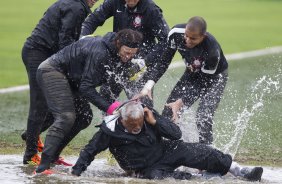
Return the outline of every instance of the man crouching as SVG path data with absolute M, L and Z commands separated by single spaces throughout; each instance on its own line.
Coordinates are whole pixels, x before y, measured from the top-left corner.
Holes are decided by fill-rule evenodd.
M 180 166 L 184 166 L 201 170 L 205 170 L 211 173 L 219 173 L 224 176 L 229 170 L 233 175 L 243 177 L 249 180 L 255 181 L 260 180 L 263 170 L 260 166 L 252 169 L 246 168 L 241 168 L 237 163 L 232 161 L 232 157 L 204 144 L 196 143 L 187 143 L 180 140 L 181 136 L 181 132 L 178 126 L 171 121 L 161 116 L 155 111 L 143 106 L 140 102 L 130 101 L 119 108 L 118 113 L 114 115 L 106 117 L 101 125 L 99 130 L 80 153 L 80 155 L 72 171 L 73 175 L 80 176 L 86 169 L 94 159 L 97 154 L 108 148 L 115 158 L 121 168 L 127 172 L 134 172 L 143 178 L 150 179 L 163 179 L 167 177 L 171 177 L 177 179 L 189 179 L 191 174 L 174 170 Z

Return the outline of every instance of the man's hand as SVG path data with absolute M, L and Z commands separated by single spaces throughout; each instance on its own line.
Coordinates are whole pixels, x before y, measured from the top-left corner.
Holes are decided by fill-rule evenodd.
M 146 107 L 144 107 L 144 115 L 145 119 L 149 124 L 154 125 L 156 124 L 156 120 L 154 116 L 152 111 Z
M 151 99 L 149 100 L 153 100 L 152 97 L 152 89 L 155 83 L 153 80 L 148 80 L 144 86 L 140 93 L 134 96 L 133 99 L 137 99 L 143 97 L 143 96 L 147 96 Z
M 180 110 L 183 106 L 184 105 L 182 99 L 179 99 L 174 102 L 171 102 L 171 103 L 164 105 L 171 108 L 173 114 L 172 121 L 176 122 L 178 119 L 178 114 L 180 111 Z
M 131 99 L 139 99 L 145 96 L 148 96 L 150 100 L 154 100 L 152 98 L 152 94 L 151 90 L 148 90 L 148 92 L 147 90 L 145 94 L 145 92 L 134 95 L 135 96 Z

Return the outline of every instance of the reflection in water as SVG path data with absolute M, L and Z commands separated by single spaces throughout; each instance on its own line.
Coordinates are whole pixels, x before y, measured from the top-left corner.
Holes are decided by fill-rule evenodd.
M 22 165 L 22 155 L 1 155 L 0 160 L 0 184 L 17 183 L 56 183 L 60 184 L 79 183 L 131 183 L 135 184 L 152 183 L 158 184 L 167 183 L 203 183 L 207 184 L 226 183 L 246 183 L 246 181 L 234 177 L 228 174 L 223 177 L 217 177 L 205 178 L 201 176 L 194 174 L 191 180 L 182 181 L 169 178 L 165 180 L 153 180 L 137 179 L 133 177 L 125 177 L 123 171 L 116 165 L 108 165 L 106 159 L 98 159 L 94 160 L 90 166 L 88 167 L 87 171 L 83 173 L 81 177 L 78 177 L 70 175 L 71 167 L 60 166 L 56 166 L 52 168 L 57 174 L 47 176 L 43 175 L 31 175 L 36 167 L 32 166 Z M 265 166 L 262 183 L 280 183 L 282 180 L 282 168 L 266 168 Z M 65 158 L 72 163 L 75 163 L 77 157 L 70 157 Z M 193 173 L 195 170 L 187 170 Z

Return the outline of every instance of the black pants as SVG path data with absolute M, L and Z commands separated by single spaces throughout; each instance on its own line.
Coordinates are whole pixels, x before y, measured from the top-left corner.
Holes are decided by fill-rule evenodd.
M 46 59 L 53 54 L 51 51 L 45 50 L 47 51 L 27 48 L 25 45 L 22 50 L 22 59 L 25 65 L 28 76 L 30 89 L 30 104 L 28 117 L 27 121 L 26 142 L 26 148 L 24 156 L 24 163 L 29 160 L 33 155 L 37 153 L 37 141 L 43 124 L 50 124 L 50 119 L 48 115 L 47 105 L 43 94 L 36 80 L 36 74 L 38 66 Z
M 191 75 L 187 70 L 183 75 L 174 88 L 171 93 L 166 103 L 170 103 L 175 101 L 181 98 L 183 101 L 185 106 L 189 108 L 200 98 L 199 106 L 197 110 L 196 118 L 196 122 L 199 132 L 199 136 L 200 143 L 211 144 L 213 140 L 213 135 L 212 130 L 213 120 L 214 114 L 218 106 L 223 95 L 224 90 L 228 79 L 228 75 L 227 70 L 211 78 L 199 78 L 198 75 Z M 168 118 L 172 118 L 172 112 L 169 107 L 165 107 L 162 113 L 162 115 Z
M 68 143 L 83 129 L 87 127 L 91 123 L 92 117 L 92 111 L 89 103 L 85 99 L 74 93 L 65 75 L 57 71 L 51 66 L 49 65 L 47 60 L 46 62 L 42 63 L 39 67 L 37 74 L 37 80 L 45 96 L 48 107 L 54 118 L 54 122 L 47 132 L 41 162 L 38 168 L 38 172 L 41 172 L 50 167 L 50 163 L 58 158 L 59 154 Z
M 167 141 L 164 154 L 162 158 L 156 163 L 150 167 L 141 171 L 141 175 L 145 178 L 152 179 L 162 179 L 168 177 L 173 177 L 177 179 L 189 179 L 189 175 L 182 173 L 173 171 L 180 166 L 184 166 L 201 170 L 205 170 L 211 173 L 219 173 L 224 176 L 229 170 L 232 162 L 232 158 L 229 154 L 225 154 L 220 151 L 213 148 L 205 144 L 195 143 L 187 143 L 180 140 L 175 141 Z

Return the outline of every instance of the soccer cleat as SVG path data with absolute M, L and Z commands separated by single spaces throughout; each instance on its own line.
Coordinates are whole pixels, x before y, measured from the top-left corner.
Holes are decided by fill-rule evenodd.
M 69 163 L 63 160 L 65 159 L 63 157 L 59 157 L 54 163 L 54 164 L 59 165 L 69 166 L 73 166 L 73 164 Z
M 34 154 L 36 155 L 32 156 L 30 160 L 26 161 L 26 163 L 32 165 L 36 166 L 40 164 L 41 158 L 38 154 Z
M 241 172 L 245 174 L 244 175 L 243 177 L 250 181 L 261 181 L 261 177 L 263 172 L 263 168 L 261 167 L 254 167 L 253 169 L 243 168 Z
M 37 148 L 38 152 L 42 152 L 44 147 L 44 145 L 39 135 L 38 139 Z
M 36 170 L 33 171 L 33 175 L 38 174 L 50 175 L 56 173 L 54 171 L 50 169 L 47 169 L 42 172 L 38 173 L 37 174 Z

